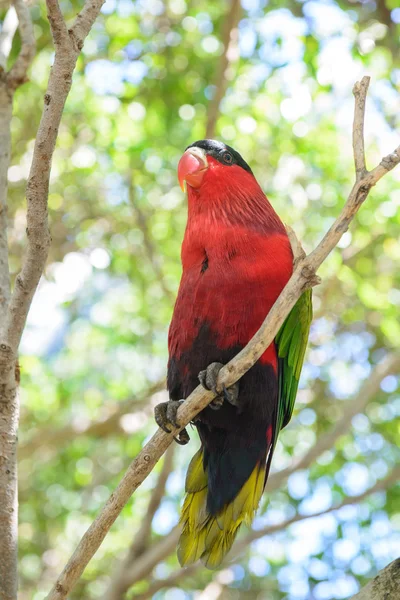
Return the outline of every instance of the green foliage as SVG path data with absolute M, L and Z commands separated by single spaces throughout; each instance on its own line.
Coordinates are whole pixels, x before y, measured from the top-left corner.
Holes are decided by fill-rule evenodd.
M 108 0 L 82 52 L 61 126 L 52 172 L 49 207 L 53 244 L 45 276 L 33 305 L 22 349 L 22 403 L 20 479 L 20 600 L 40 600 L 142 444 L 155 429 L 150 402 L 129 412 L 109 430 L 90 435 L 82 433 L 89 423 L 104 421 L 125 399 L 142 397 L 150 386 L 164 377 L 167 358 L 167 331 L 180 276 L 180 245 L 186 221 L 185 198 L 177 184 L 176 165 L 186 145 L 204 137 L 209 104 L 215 90 L 215 72 L 223 49 L 220 41 L 227 5 L 210 1 Z M 244 0 L 239 28 L 240 54 L 228 68 L 228 87 L 220 108 L 216 136 L 236 147 L 250 164 L 281 218 L 293 227 L 307 249 L 312 249 L 340 210 L 354 180 L 351 146 L 352 84 L 366 72 L 372 76 L 366 119 L 367 164 L 372 167 L 398 144 L 400 68 L 398 50 L 399 18 L 396 2 L 315 2 Z M 309 449 L 332 425 L 378 361 L 399 347 L 400 170 L 382 179 L 337 248 L 321 268 L 322 285 L 314 292 L 315 317 L 293 419 L 280 436 L 272 468 L 281 470 Z M 217 576 L 228 598 L 317 599 L 345 598 L 395 556 L 400 534 L 399 489 L 393 486 L 358 505 L 296 525 L 254 543 Z M 357 415 L 335 446 L 269 496 L 256 528 L 301 513 L 318 511 L 366 489 L 398 463 L 400 395 L 398 375 L 387 377 L 364 415 Z M 11 272 L 18 273 L 25 242 L 24 190 L 47 79 L 53 56 L 44 2 L 32 7 L 38 50 L 29 82 L 17 92 L 13 121 L 13 152 L 10 173 Z M 117 562 L 129 546 L 145 514 L 158 471 L 140 487 L 106 539 L 71 598 L 102 599 Z M 177 451 L 175 470 L 168 480 L 167 493 L 153 523 L 154 543 L 176 523 L 187 461 L 198 445 L 194 435 L 188 451 Z M 154 597 L 188 599 L 207 586 L 212 575 L 201 570 L 169 592 L 161 591 Z M 153 571 L 158 579 L 178 568 L 173 554 Z M 82 3 L 62 1 L 63 12 L 72 18 Z M 11 61 L 20 45 L 16 38 Z M 146 591 L 143 581 L 133 589 Z

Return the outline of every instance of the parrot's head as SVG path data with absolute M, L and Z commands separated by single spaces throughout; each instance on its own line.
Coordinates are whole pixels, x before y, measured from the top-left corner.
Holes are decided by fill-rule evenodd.
M 228 195 L 252 196 L 259 187 L 249 166 L 237 151 L 225 143 L 208 139 L 195 142 L 187 147 L 178 164 L 178 180 L 183 191 L 186 183 L 189 197 L 193 196 L 218 197 L 222 200 Z

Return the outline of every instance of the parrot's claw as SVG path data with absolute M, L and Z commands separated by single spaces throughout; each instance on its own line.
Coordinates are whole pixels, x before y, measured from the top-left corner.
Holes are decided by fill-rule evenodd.
M 201 384 L 205 389 L 218 393 L 217 388 L 217 381 L 219 372 L 224 365 L 222 363 L 214 362 L 209 365 L 206 369 L 200 372 L 198 377 Z M 234 385 L 228 388 L 224 385 L 222 394 L 217 396 L 209 405 L 211 409 L 217 410 L 221 408 L 224 400 L 225 400 L 234 406 L 238 406 L 239 388 L 239 384 L 237 381 Z
M 171 400 L 157 405 L 155 405 L 154 412 L 156 422 L 160 428 L 167 433 L 171 433 L 172 429 L 181 427 L 177 420 L 177 411 L 183 400 L 175 401 Z M 189 442 L 190 438 L 187 432 L 186 427 L 179 432 L 179 435 L 173 439 L 180 445 L 185 445 Z

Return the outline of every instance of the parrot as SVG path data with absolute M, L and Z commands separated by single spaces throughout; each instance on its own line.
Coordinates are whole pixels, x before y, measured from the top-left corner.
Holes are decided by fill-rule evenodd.
M 178 177 L 182 190 L 187 189 L 188 215 L 181 251 L 182 275 L 168 335 L 168 352 L 167 384 L 169 400 L 155 406 L 155 420 L 163 430 L 170 432 L 179 425 L 177 412 L 180 405 L 200 383 L 216 393 L 219 370 L 246 345 L 257 331 L 293 273 L 293 254 L 287 230 L 262 190 L 249 166 L 238 152 L 223 142 L 204 138 L 188 146 L 178 164 Z M 304 292 L 290 312 L 274 340 L 258 360 L 235 385 L 224 389 L 192 422 L 199 434 L 201 445 L 189 464 L 185 484 L 185 495 L 180 518 L 181 532 L 177 553 L 181 566 L 189 565 L 200 559 L 206 568 L 216 569 L 229 551 L 242 524 L 251 524 L 263 494 L 279 432 L 291 420 L 312 319 L 311 289 Z M 189 436 L 185 428 L 174 439 L 181 444 L 188 444 Z

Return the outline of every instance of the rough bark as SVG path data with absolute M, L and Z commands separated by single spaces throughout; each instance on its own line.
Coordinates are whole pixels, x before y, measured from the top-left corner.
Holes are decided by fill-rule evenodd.
M 18 348 L 32 299 L 44 269 L 51 239 L 48 226 L 47 213 L 48 190 L 51 164 L 64 104 L 72 83 L 72 74 L 84 40 L 100 10 L 104 0 L 92 0 L 87 2 L 71 29 L 67 30 L 57 0 L 47 0 L 47 9 L 56 51 L 54 64 L 51 71 L 47 92 L 44 99 L 44 108 L 35 144 L 32 164 L 27 186 L 27 248 L 21 272 L 16 278 L 14 291 L 11 298 L 7 248 L 7 174 L 10 158 L 10 128 L 13 95 L 16 89 L 26 81 L 27 71 L 33 57 L 35 49 L 32 24 L 28 7 L 23 0 L 14 0 L 21 40 L 21 50 L 15 62 L 7 74 L 5 70 L 7 59 L 6 53 L 11 47 L 10 41 L 3 36 L 1 46 L 0 87 L 0 600 L 17 600 L 17 478 L 16 455 L 19 411 L 18 394 L 19 373 L 17 363 Z M 12 36 L 13 28 L 9 27 L 7 36 Z
M 400 597 L 400 558 L 398 558 L 378 573 L 376 577 L 364 587 L 361 591 L 351 598 L 351 600 L 398 600 Z

